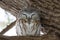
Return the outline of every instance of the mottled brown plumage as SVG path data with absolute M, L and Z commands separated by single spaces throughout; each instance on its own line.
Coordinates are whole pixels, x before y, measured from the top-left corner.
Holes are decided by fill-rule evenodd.
M 41 26 L 40 17 L 39 16 L 40 16 L 38 10 L 34 9 L 34 8 L 28 8 L 21 11 L 21 13 L 19 14 L 20 18 L 18 19 L 18 24 L 19 26 L 17 26 L 16 30 L 17 29 L 17 34 L 19 36 L 20 34 L 19 34 L 20 32 L 19 31 L 21 31 L 22 34 L 22 36 L 40 36 L 44 34 L 43 31 L 41 30 L 43 27 Z M 41 34 L 42 32 L 43 34 Z M 19 28 L 18 28 L 19 27 Z

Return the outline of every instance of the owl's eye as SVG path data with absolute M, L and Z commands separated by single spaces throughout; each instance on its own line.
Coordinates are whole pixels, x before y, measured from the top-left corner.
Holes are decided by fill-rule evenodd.
M 26 19 L 26 15 L 22 14 L 24 15 L 21 15 L 21 19 Z
M 33 14 L 32 19 L 35 20 L 39 19 L 38 15 L 34 15 Z

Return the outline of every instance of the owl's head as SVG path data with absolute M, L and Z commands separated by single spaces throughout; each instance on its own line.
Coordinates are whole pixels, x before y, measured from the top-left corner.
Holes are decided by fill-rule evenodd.
M 37 10 L 33 8 L 27 8 L 23 10 L 22 10 L 20 14 L 20 17 L 18 18 L 28 20 L 28 22 L 35 20 L 35 21 L 38 20 L 39 22 L 40 19 L 39 10 Z

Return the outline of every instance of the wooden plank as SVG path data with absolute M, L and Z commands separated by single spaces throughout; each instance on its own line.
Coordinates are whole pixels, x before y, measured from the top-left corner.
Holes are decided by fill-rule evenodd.
M 4 30 L 0 32 L 0 34 L 3 34 L 13 27 L 16 23 L 16 21 L 14 21 L 14 22 L 7 26 Z

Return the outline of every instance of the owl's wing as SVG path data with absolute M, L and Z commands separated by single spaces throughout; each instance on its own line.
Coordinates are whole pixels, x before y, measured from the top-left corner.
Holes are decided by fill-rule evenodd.
M 45 31 L 45 30 L 40 24 L 40 36 L 47 34 Z
M 21 31 L 20 26 L 18 20 L 16 23 L 16 30 L 17 36 L 21 36 Z

